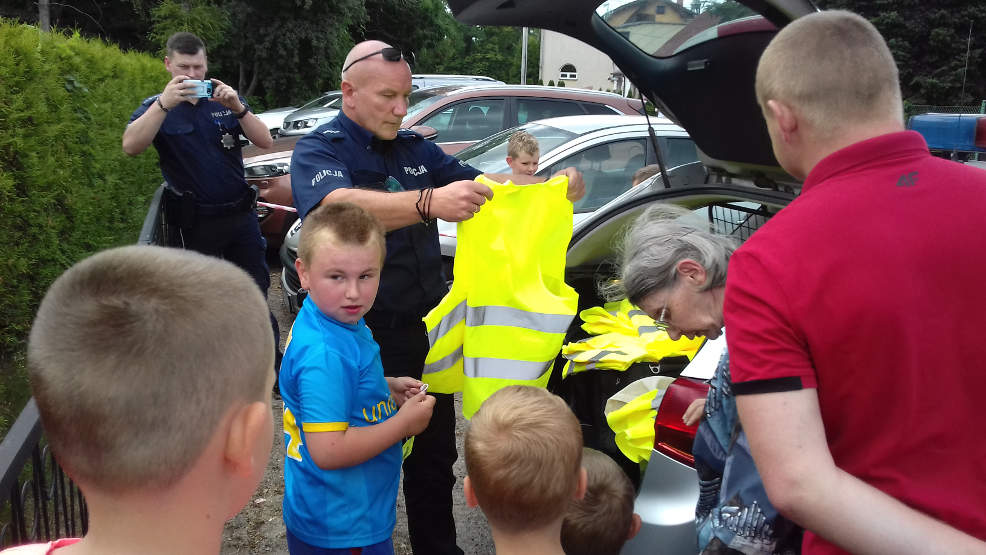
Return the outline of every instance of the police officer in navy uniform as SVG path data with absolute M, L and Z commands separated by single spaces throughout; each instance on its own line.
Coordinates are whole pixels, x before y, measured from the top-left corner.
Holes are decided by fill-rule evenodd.
M 179 229 L 179 240 L 182 247 L 227 259 L 247 271 L 266 295 L 270 282 L 270 273 L 266 261 L 266 243 L 261 233 L 254 209 L 256 194 L 245 181 L 239 135 L 244 135 L 260 148 L 269 148 L 273 143 L 267 126 L 251 113 L 247 103 L 233 88 L 216 79 L 211 79 L 213 93 L 211 99 L 190 96 L 197 86 L 184 80 L 204 80 L 207 72 L 207 57 L 204 43 L 192 33 L 180 32 L 169 37 L 166 46 L 165 67 L 172 77 L 161 94 L 148 98 L 134 111 L 122 139 L 124 153 L 137 156 L 153 143 L 158 152 L 161 170 L 167 185 L 163 199 L 167 219 Z M 276 319 L 271 316 L 276 345 L 280 342 Z
M 343 109 L 337 117 L 299 140 L 292 155 L 291 174 L 294 204 L 302 218 L 318 204 L 342 201 L 355 202 L 376 215 L 387 229 L 387 254 L 375 303 L 364 318 L 380 348 L 385 375 L 421 377 L 429 345 L 422 318 L 448 291 L 442 268 L 437 230 L 432 220 L 461 221 L 471 218 L 493 194 L 490 188 L 473 180 L 481 172 L 443 153 L 440 148 L 413 131 L 399 129 L 407 109 L 407 98 L 411 91 L 411 71 L 401 51 L 377 40 L 356 44 L 344 62 L 342 75 Z M 421 555 L 462 554 L 455 542 L 455 528 L 452 513 L 453 466 L 456 456 L 453 395 L 435 393 L 436 403 L 429 427 L 415 438 L 413 451 L 404 464 L 404 488 L 410 537 L 414 553 Z M 581 174 L 570 168 L 562 171 L 570 177 L 569 199 L 575 201 L 585 195 Z M 520 176 L 490 176 L 500 182 Z

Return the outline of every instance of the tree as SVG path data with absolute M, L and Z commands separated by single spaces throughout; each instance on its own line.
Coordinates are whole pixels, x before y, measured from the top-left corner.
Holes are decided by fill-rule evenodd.
M 822 0 L 821 5 L 827 9 L 849 9 L 870 20 L 885 38 L 898 66 L 903 97 L 914 104 L 955 105 L 974 103 L 986 96 L 986 72 L 984 68 L 983 36 L 986 31 L 986 0 L 944 0 L 933 2 L 910 0 Z M 969 43 L 970 29 L 972 39 Z M 965 82 L 963 95 L 963 78 Z
M 230 19 L 226 12 L 220 7 L 202 0 L 164 0 L 150 10 L 152 24 L 149 36 L 152 42 L 160 47 L 160 54 L 165 55 L 165 44 L 170 36 L 179 31 L 191 32 L 202 39 L 210 51 L 222 45 L 230 25 Z
M 309 100 L 322 92 L 338 88 L 342 63 L 353 42 L 349 29 L 360 24 L 367 18 L 360 0 L 337 0 L 331 3 L 312 0 L 223 0 L 222 6 L 231 17 L 231 31 L 223 48 L 210 53 L 211 74 L 231 80 L 242 95 L 259 96 L 267 106 L 296 104 Z

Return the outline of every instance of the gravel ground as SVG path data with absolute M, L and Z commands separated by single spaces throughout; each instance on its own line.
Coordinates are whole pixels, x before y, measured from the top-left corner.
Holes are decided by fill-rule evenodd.
M 284 452 L 283 435 L 280 431 L 283 405 L 279 398 L 274 398 L 273 407 L 276 433 L 268 468 L 251 502 L 235 517 L 227 523 L 224 533 L 223 555 L 242 555 L 262 553 L 287 554 L 286 535 L 281 513 L 284 488 L 283 481 L 283 464 Z M 457 480 L 453 496 L 458 543 L 467 555 L 482 555 L 494 553 L 492 538 L 485 518 L 478 509 L 470 509 L 465 504 L 462 488 L 462 478 L 466 475 L 462 454 L 462 444 L 466 423 L 460 416 L 457 421 L 456 430 L 459 458 L 454 467 Z M 294 317 L 287 309 L 280 283 L 280 269 L 272 263 L 271 285 L 268 304 L 280 323 L 282 349 Z M 398 496 L 397 513 L 397 525 L 393 537 L 396 555 L 408 555 L 412 553 L 408 539 L 403 493 Z M 457 397 L 457 408 L 461 416 L 461 398 Z

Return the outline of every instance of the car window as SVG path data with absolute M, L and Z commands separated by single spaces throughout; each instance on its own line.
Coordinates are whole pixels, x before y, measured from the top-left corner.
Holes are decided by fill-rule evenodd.
M 610 106 L 605 104 L 600 104 L 588 102 L 583 102 L 582 106 L 588 114 L 595 115 L 608 115 L 619 114 L 622 113 Z
M 585 197 L 573 204 L 576 213 L 593 211 L 629 189 L 633 174 L 645 164 L 646 146 L 646 139 L 629 139 L 595 145 L 558 162 L 549 169 L 548 175 L 567 167 L 574 167 L 582 172 L 586 190 Z
M 667 147 L 665 164 L 667 168 L 672 168 L 699 160 L 696 147 L 693 141 L 689 138 L 680 138 L 670 137 L 666 139 Z
M 438 132 L 436 142 L 479 141 L 503 129 L 504 110 L 505 100 L 501 98 L 486 98 L 460 102 L 455 104 L 439 113 L 425 119 L 420 124 L 435 128 Z
M 430 89 L 416 90 L 411 93 L 408 99 L 408 106 L 406 114 L 404 118 L 405 121 L 431 106 L 446 97 L 444 93 L 448 90 L 444 88 L 438 88 L 434 89 Z
M 574 133 L 556 128 L 535 123 L 505 130 L 479 142 L 459 152 L 456 157 L 474 167 L 486 173 L 511 173 L 506 163 L 507 147 L 510 136 L 519 129 L 529 132 L 537 139 L 541 154 L 547 153 L 576 137 Z M 537 175 L 547 175 L 540 172 Z
M 578 103 L 569 101 L 523 98 L 517 98 L 517 104 L 518 124 L 523 124 L 535 120 L 572 115 L 582 115 L 586 112 Z
M 674 2 L 634 2 L 618 4 L 604 1 L 596 11 L 598 17 L 643 51 L 656 57 L 671 56 L 699 43 L 714 39 L 729 32 L 729 26 L 752 24 L 757 25 L 764 21 L 749 8 L 733 0 L 693 0 L 682 5 Z

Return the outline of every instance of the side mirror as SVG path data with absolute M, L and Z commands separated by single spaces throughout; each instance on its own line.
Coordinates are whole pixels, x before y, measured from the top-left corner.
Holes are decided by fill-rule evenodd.
M 425 139 L 433 141 L 438 137 L 438 131 L 434 128 L 429 126 L 421 125 L 411 126 L 410 130 L 411 130 L 422 135 Z

